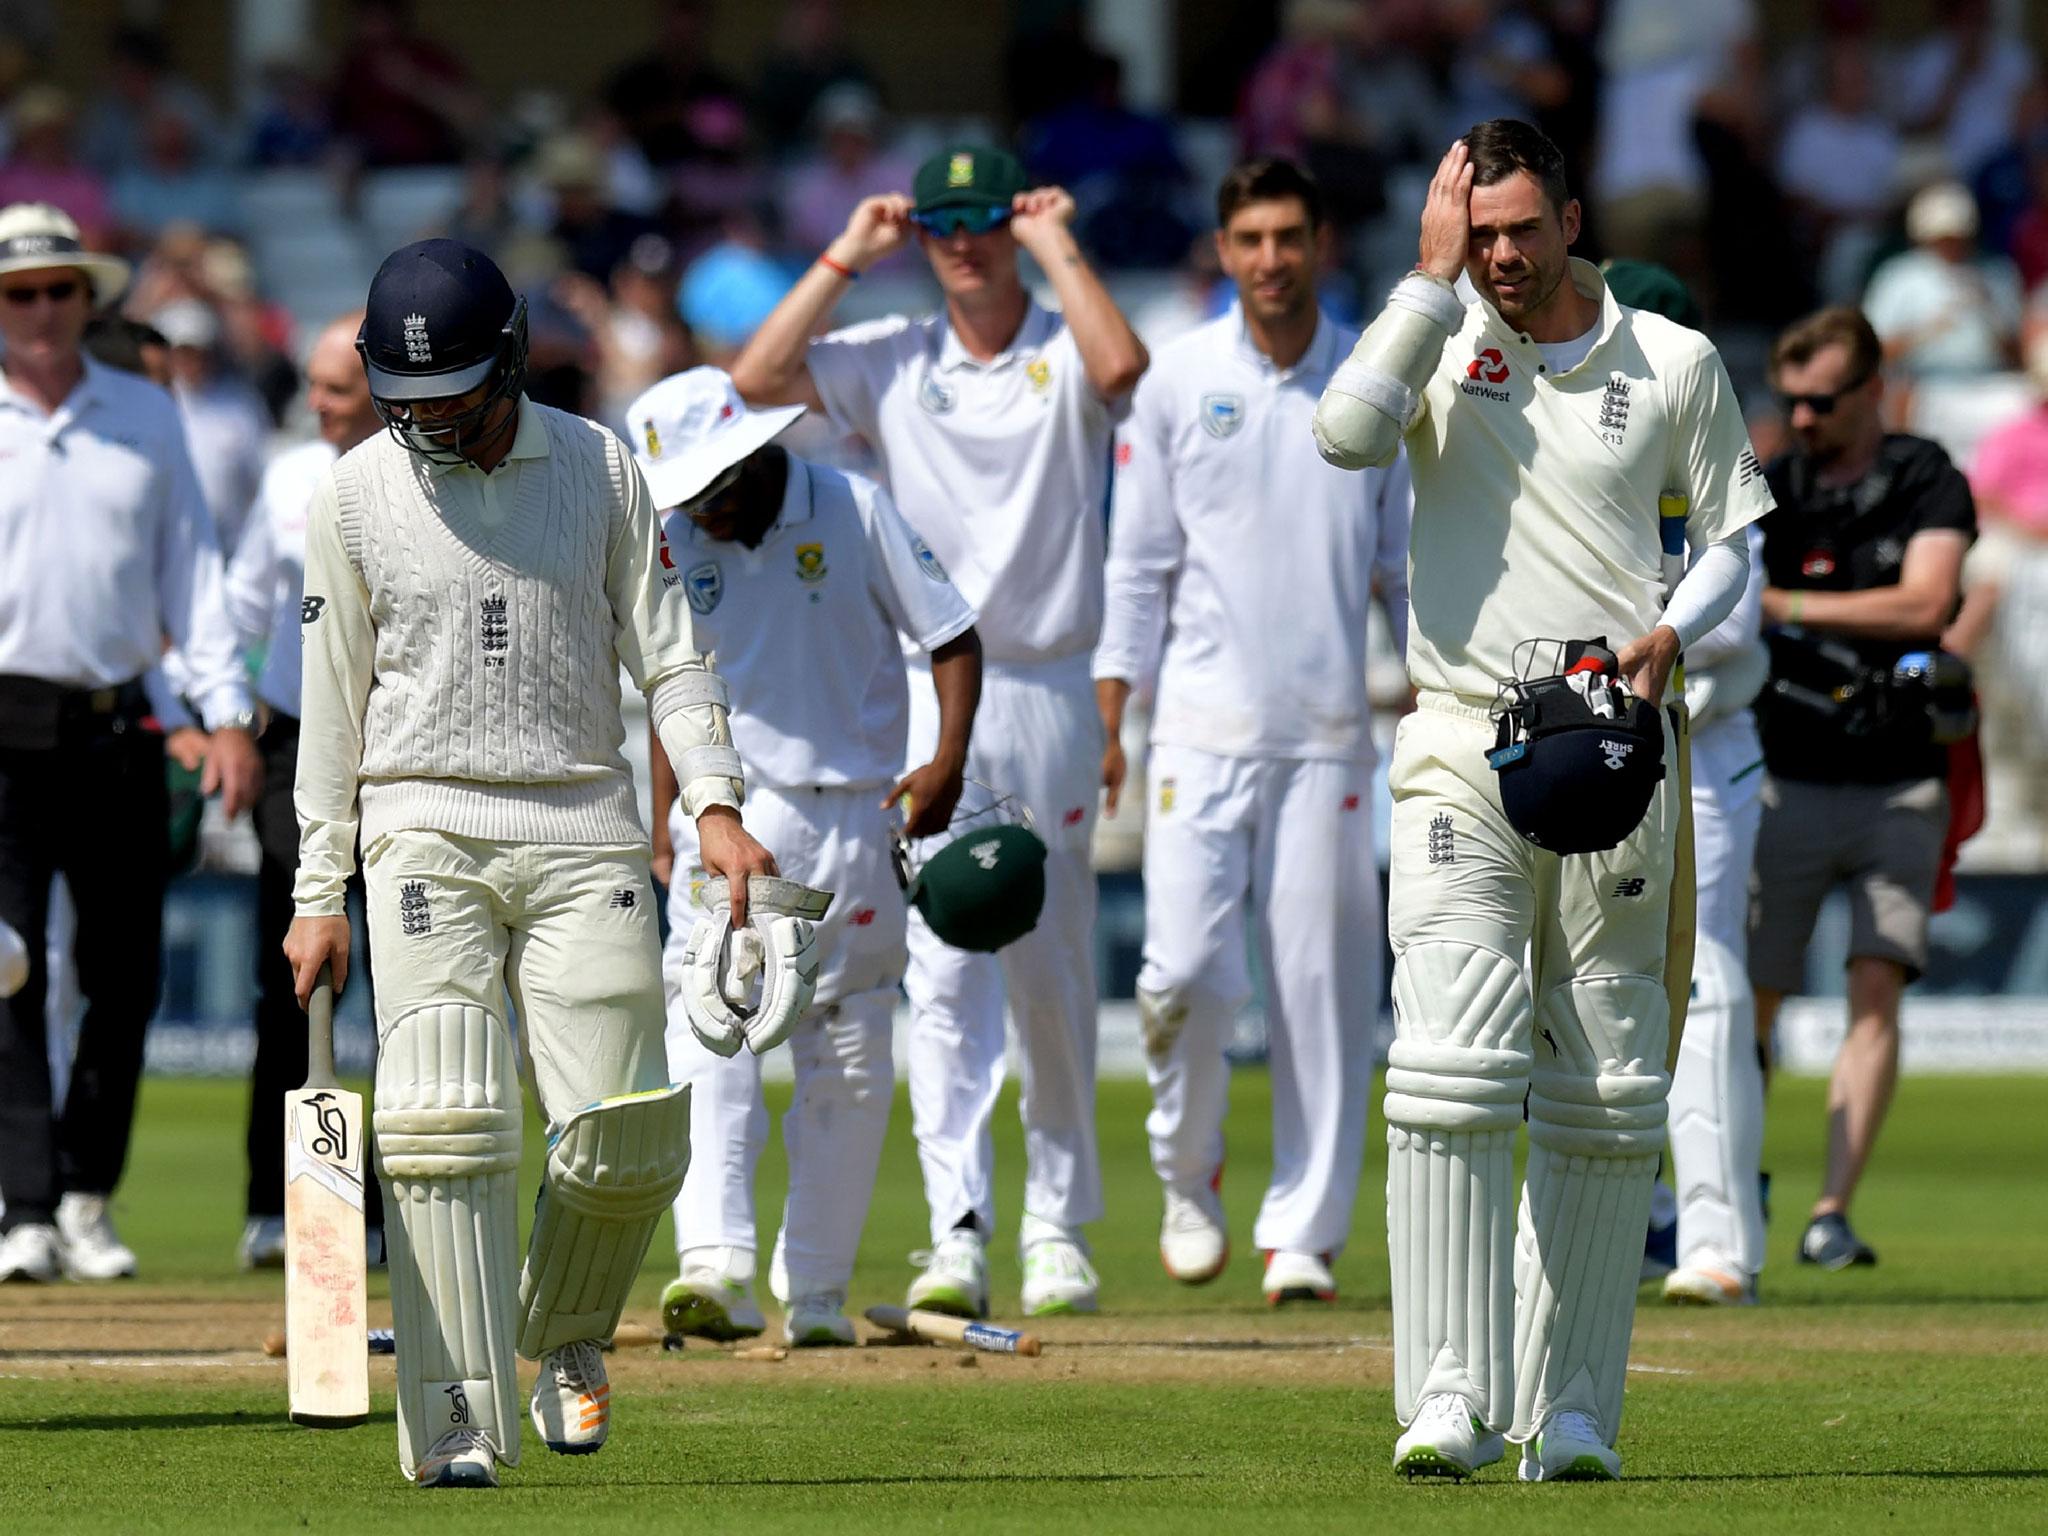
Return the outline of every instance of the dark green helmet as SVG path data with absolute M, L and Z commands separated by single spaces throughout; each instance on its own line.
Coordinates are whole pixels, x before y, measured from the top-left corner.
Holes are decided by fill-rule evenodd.
M 1044 904 L 1046 845 L 1029 826 L 1029 818 L 1006 799 L 955 820 L 946 842 L 920 864 L 913 867 L 911 847 L 899 839 L 896 846 L 897 869 L 908 899 L 942 941 L 965 950 L 993 953 L 1034 929 Z

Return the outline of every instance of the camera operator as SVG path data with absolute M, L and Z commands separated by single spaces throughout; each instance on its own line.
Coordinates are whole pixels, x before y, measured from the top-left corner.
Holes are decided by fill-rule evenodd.
M 1767 586 L 1761 596 L 1772 671 L 1757 708 L 1767 774 L 1751 894 L 1749 961 L 1760 1038 L 1767 1042 L 1782 996 L 1802 986 L 1805 950 L 1822 900 L 1837 885 L 1849 895 L 1848 1030 L 1830 1082 L 1826 1180 L 1800 1244 L 1799 1261 L 1834 1269 L 1877 1261 L 1848 1225 L 1848 1209 L 1897 1083 L 1900 995 L 1926 966 L 1928 917 L 1948 829 L 1947 744 L 1975 729 L 1967 670 L 1938 644 L 1958 605 L 1961 564 L 1976 528 L 1968 482 L 1934 442 L 1885 430 L 1880 417 L 1881 343 L 1860 311 L 1839 306 L 1821 311 L 1787 329 L 1773 348 L 1771 372 L 1795 445 L 1765 472 L 1778 507 L 1761 521 Z

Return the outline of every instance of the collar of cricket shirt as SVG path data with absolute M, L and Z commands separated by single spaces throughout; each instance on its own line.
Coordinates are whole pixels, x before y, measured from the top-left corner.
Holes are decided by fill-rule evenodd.
M 991 372 L 1001 369 L 1023 354 L 1040 349 L 1051 337 L 1058 325 L 1055 316 L 1027 295 L 1027 309 L 1017 332 L 1005 349 L 987 361 L 973 357 L 963 346 L 950 322 L 950 317 L 942 311 L 939 317 L 941 335 L 935 366 L 937 371 L 945 372 L 964 368 Z
M 1568 260 L 1567 276 L 1581 295 L 1598 300 L 1600 308 L 1597 337 L 1592 347 L 1578 365 L 1558 377 L 1566 377 L 1588 367 L 1608 344 L 1623 318 L 1621 307 L 1614 298 L 1597 266 L 1581 258 L 1573 257 Z M 1538 344 L 1505 322 L 1491 303 L 1482 297 L 1477 300 L 1484 318 L 1485 329 L 1495 338 L 1529 355 L 1536 355 Z
M 533 403 L 522 393 L 519 397 L 517 409 L 517 423 L 512 443 L 500 465 L 513 460 L 547 458 L 550 452 L 546 427 Z M 437 480 L 458 469 L 475 470 L 475 466 L 464 460 L 452 462 L 428 459 L 429 474 Z
M 1329 374 L 1341 360 L 1336 354 L 1338 328 L 1318 302 L 1316 326 L 1307 347 L 1294 364 L 1284 368 L 1277 368 L 1270 357 L 1261 350 L 1251 336 L 1239 301 L 1233 300 L 1228 313 L 1234 322 L 1233 344 L 1238 355 L 1255 370 L 1272 372 L 1283 382 L 1305 375 L 1312 377 Z

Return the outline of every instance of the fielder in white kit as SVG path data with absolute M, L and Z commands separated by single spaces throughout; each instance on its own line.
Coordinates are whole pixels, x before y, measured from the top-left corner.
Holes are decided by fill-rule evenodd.
M 602 1355 L 661 1213 L 678 1189 L 687 1152 L 687 1090 L 669 1084 L 647 843 L 625 761 L 617 679 L 622 662 L 640 686 L 701 828 L 704 864 L 732 880 L 735 908 L 775 864 L 738 822 L 741 767 L 727 731 L 724 687 L 692 644 L 687 606 L 662 580 L 655 513 L 631 456 L 604 428 L 525 399 L 526 309 L 486 255 L 451 240 L 427 240 L 394 251 L 373 280 L 359 346 L 384 432 L 348 452 L 321 480 L 306 522 L 302 738 L 295 785 L 302 844 L 287 951 L 302 1001 L 325 966 L 345 984 L 350 934 L 342 897 L 361 833 L 379 1032 L 373 1126 L 386 1199 L 401 1469 L 421 1487 L 487 1487 L 520 1456 L 515 1350 L 542 1363 L 528 1411 L 552 1451 L 598 1451 L 611 1421 Z M 517 1259 L 522 1103 L 507 1015 L 509 996 L 550 1136 L 524 1269 Z
M 906 962 L 906 903 L 891 863 L 890 832 L 900 802 L 913 837 L 943 830 L 960 795 L 981 670 L 973 614 L 927 546 L 874 483 L 795 457 L 772 442 L 804 413 L 801 406 L 748 413 L 725 374 L 703 366 L 660 382 L 627 408 L 628 433 L 656 504 L 666 512 L 664 563 L 691 603 L 696 641 L 714 654 L 735 698 L 730 728 L 747 774 L 749 828 L 775 851 L 784 876 L 834 895 L 815 932 L 821 963 L 812 1004 L 790 1034 L 795 1098 L 782 1123 L 791 1180 L 770 1267 L 770 1289 L 786 1306 L 784 1337 L 791 1346 L 853 1344 L 856 1336 L 843 1310 L 893 1099 L 892 1016 Z M 676 873 L 669 886 L 671 933 L 665 952 L 670 1073 L 692 1088 L 691 1163 L 674 1206 L 680 1274 L 663 1292 L 664 1322 L 671 1331 L 734 1339 L 763 1329 L 752 1292 L 757 1246 L 753 1178 L 768 1127 L 757 1055 L 718 1056 L 692 1032 L 682 1000 L 695 891 L 705 879 L 693 830 L 677 804 L 667 829 Z M 909 705 L 903 645 L 929 656 L 942 722 L 934 758 L 902 778 Z
M 1088 665 L 1101 626 L 1104 519 L 1112 435 L 1148 357 L 1073 240 L 1073 199 L 1059 188 L 1026 189 L 1020 165 L 1003 151 L 962 145 L 936 154 L 916 172 L 914 194 L 870 197 L 761 327 L 731 370 L 741 394 L 755 404 L 810 404 L 875 448 L 897 506 L 924 536 L 977 614 L 986 672 L 967 775 L 1019 799 L 1047 845 L 1044 910 L 1036 929 L 992 958 L 943 945 L 915 915 L 910 926 L 911 1097 L 935 1244 L 909 1302 L 972 1316 L 987 1312 L 985 1245 L 994 1224 L 991 1121 L 1004 1074 L 1004 1004 L 1017 1025 L 1027 1161 L 1021 1238 L 1024 1312 L 1094 1311 L 1099 1288 L 1081 1229 L 1103 1213 L 1094 1119 L 1097 995 L 1093 954 L 1096 889 L 1089 858 L 1102 745 Z M 858 273 L 917 238 L 947 299 L 944 312 L 914 321 L 898 317 L 812 339 Z M 932 692 L 920 669 L 913 674 L 909 761 L 928 757 L 937 731 Z M 1017 274 L 1020 249 L 1035 258 L 1061 303 L 1058 314 L 1034 304 Z
M 1372 1065 L 1370 1030 L 1380 990 L 1380 900 L 1370 811 L 1374 756 L 1366 681 L 1367 616 L 1375 591 L 1405 647 L 1410 490 L 1404 458 L 1385 469 L 1348 474 L 1303 451 L 1318 398 L 1357 338 L 1319 310 L 1315 285 L 1328 236 L 1319 188 L 1291 162 L 1257 159 L 1232 171 L 1218 192 L 1218 259 L 1239 290 L 1233 310 L 1165 347 L 1141 385 L 1118 437 L 1104 632 L 1092 665 L 1108 743 L 1103 771 L 1112 811 L 1125 771 L 1118 735 L 1131 692 L 1154 691 L 1145 851 L 1146 940 L 1137 993 L 1155 1105 L 1147 1122 L 1154 1168 L 1165 1187 L 1160 1252 L 1169 1274 L 1191 1285 L 1215 1278 L 1229 1258 L 1221 1191 L 1231 1031 L 1250 990 L 1245 929 L 1254 927 L 1265 963 L 1273 1109 L 1273 1172 L 1254 1230 L 1268 1302 L 1335 1298 L 1332 1259 L 1345 1246 L 1362 1163 Z
M 1613 300 L 1596 269 L 1567 255 L 1580 221 L 1556 146 L 1530 125 L 1503 119 L 1478 125 L 1443 157 L 1424 204 L 1418 269 L 1401 282 L 1323 396 L 1314 432 L 1325 457 L 1350 467 L 1387 463 L 1405 439 L 1416 490 L 1411 546 L 1409 663 L 1421 707 L 1402 723 L 1395 750 L 1390 913 L 1397 1035 L 1388 1070 L 1389 1216 L 1400 1472 L 1463 1477 L 1520 1444 L 1522 1480 L 1615 1478 L 1627 1352 L 1652 1183 L 1665 1139 L 1669 1005 L 1663 973 L 1679 808 L 1669 790 L 1677 737 L 1661 706 L 1678 655 L 1732 611 L 1749 571 L 1745 528 L 1772 505 L 1723 366 L 1704 336 Z M 1666 494 L 1688 498 L 1686 537 L 1697 557 L 1666 600 L 1658 504 Z M 1590 723 L 1541 742 L 1517 678 Z M 1612 639 L 1607 658 L 1568 645 L 1555 677 L 1536 675 L 1529 641 Z M 1512 1239 L 1513 1141 L 1527 1107 L 1528 1174 Z M 1568 778 L 1541 769 L 1551 746 L 1574 749 Z M 1640 789 L 1616 819 L 1611 784 Z M 1463 271 L 1481 299 L 1468 307 L 1452 285 Z M 1550 804 L 1570 809 L 1563 825 L 1542 821 Z

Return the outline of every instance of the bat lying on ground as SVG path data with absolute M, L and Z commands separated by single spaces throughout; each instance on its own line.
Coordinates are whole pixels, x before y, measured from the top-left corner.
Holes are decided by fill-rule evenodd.
M 333 991 L 331 972 L 323 967 L 309 1001 L 309 1073 L 304 1087 L 285 1095 L 285 1153 L 286 1345 L 289 1411 L 292 1421 L 308 1427 L 347 1427 L 364 1423 L 368 1414 L 366 1263 L 362 1098 L 339 1084 L 334 1065 L 332 1034 Z
M 875 1306 L 866 1309 L 865 1318 L 877 1326 L 932 1343 L 956 1343 L 981 1351 L 1036 1356 L 1040 1353 L 1040 1342 L 1035 1336 L 922 1309 L 909 1310 L 892 1306 Z

